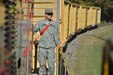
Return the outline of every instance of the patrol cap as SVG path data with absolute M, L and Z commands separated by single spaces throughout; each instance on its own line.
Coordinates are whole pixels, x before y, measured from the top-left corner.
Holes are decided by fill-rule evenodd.
M 46 10 L 45 8 L 45 14 L 52 13 L 53 13 L 53 10 L 51 8 L 47 8 Z

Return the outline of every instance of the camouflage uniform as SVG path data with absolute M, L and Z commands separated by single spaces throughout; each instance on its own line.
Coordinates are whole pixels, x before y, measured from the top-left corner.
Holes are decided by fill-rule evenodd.
M 40 64 L 39 75 L 46 75 L 45 65 L 46 63 L 46 58 L 48 58 L 48 64 L 49 68 L 48 71 L 48 75 L 54 75 L 54 69 L 55 55 L 55 47 L 59 45 L 60 43 L 59 34 L 58 27 L 54 21 L 51 21 L 47 23 L 47 22 L 44 18 L 44 20 L 39 21 L 35 27 L 34 28 L 34 33 L 36 33 L 38 31 L 42 32 L 41 31 L 47 26 L 45 25 L 50 25 L 48 29 L 44 33 L 41 38 L 39 42 L 39 60 Z

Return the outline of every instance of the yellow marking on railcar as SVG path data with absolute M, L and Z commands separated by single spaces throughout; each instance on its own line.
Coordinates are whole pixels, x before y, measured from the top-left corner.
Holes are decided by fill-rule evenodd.
M 109 75 L 108 73 L 109 69 L 108 66 L 108 62 L 105 62 L 104 65 L 104 69 L 103 67 L 104 71 L 103 70 L 104 74 L 105 75 Z

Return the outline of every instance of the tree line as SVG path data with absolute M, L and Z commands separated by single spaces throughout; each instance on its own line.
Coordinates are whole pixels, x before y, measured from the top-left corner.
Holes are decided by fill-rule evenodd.
M 104 21 L 109 22 L 113 22 L 113 0 L 70 0 L 71 2 L 82 5 L 93 6 L 100 7 L 101 9 L 101 20 Z

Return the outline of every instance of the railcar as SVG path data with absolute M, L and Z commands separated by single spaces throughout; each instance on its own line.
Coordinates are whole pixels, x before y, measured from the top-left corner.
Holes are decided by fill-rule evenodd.
M 44 10 L 47 8 L 52 8 L 54 12 L 53 20 L 54 19 L 57 23 L 58 28 L 59 26 L 60 36 L 61 42 L 62 44 L 68 41 L 71 35 L 73 35 L 76 33 L 78 33 L 79 35 L 80 32 L 85 30 L 86 31 L 92 27 L 93 26 L 95 26 L 100 23 L 101 12 L 101 8 L 97 7 L 87 6 L 83 6 L 76 4 L 69 2 L 71 1 L 63 0 L 3 0 L 0 5 L 1 13 L 2 14 L 0 22 L 0 38 L 1 36 L 0 43 L 0 55 L 1 59 L 0 68 L 0 75 L 30 75 L 34 72 L 35 74 L 38 67 L 39 69 L 38 60 L 34 57 L 36 57 L 36 49 L 32 41 L 33 39 L 37 38 L 38 33 L 34 35 L 32 33 L 32 29 L 34 25 L 36 25 L 39 20 L 44 19 L 45 15 L 44 14 Z M 69 64 L 63 56 L 63 53 L 59 52 L 58 53 L 56 49 L 57 60 L 55 64 L 55 70 L 56 68 L 55 75 L 71 75 L 67 64 Z

